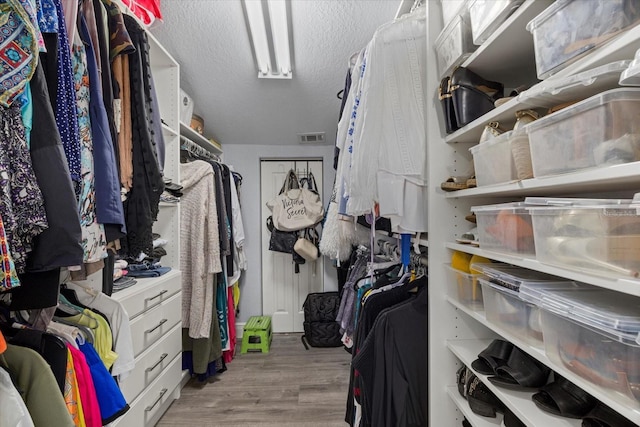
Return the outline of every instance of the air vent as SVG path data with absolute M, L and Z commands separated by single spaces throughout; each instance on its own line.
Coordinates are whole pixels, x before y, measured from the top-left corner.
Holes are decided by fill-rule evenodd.
M 318 132 L 316 133 L 306 133 L 298 134 L 298 139 L 299 143 L 304 144 L 317 144 L 324 143 L 325 141 L 325 133 L 323 132 Z

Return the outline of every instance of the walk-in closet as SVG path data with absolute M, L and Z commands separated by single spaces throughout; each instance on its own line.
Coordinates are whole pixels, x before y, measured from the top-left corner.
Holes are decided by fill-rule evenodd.
M 333 427 L 640 427 L 640 0 L 0 0 L 0 419 L 0 427 L 302 426 Z

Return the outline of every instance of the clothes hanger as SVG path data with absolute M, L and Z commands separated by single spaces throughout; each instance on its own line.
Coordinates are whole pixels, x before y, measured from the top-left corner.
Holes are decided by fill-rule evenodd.
M 63 295 L 59 294 L 58 300 L 58 304 L 57 309 L 66 314 L 71 315 L 75 315 L 82 314 L 82 309 L 81 309 L 73 304 Z
M 54 317 L 53 320 L 62 324 L 75 327 L 80 331 L 86 341 L 93 344 L 95 339 L 93 332 L 89 327 L 83 325 L 79 325 L 65 320 L 62 318 Z M 94 320 L 96 319 L 91 319 Z

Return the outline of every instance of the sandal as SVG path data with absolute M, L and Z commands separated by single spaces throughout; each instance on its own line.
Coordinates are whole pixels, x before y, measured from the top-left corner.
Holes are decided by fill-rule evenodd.
M 510 342 L 499 339 L 495 339 L 489 346 L 478 354 L 478 359 L 472 362 L 471 367 L 478 373 L 486 375 L 495 375 L 498 367 L 506 364 L 509 357 L 514 347 Z
M 467 188 L 473 188 L 477 187 L 477 181 L 475 175 L 474 175 L 466 181 Z
M 468 188 L 467 181 L 469 178 L 464 177 L 450 176 L 445 182 L 441 183 L 441 189 L 445 191 L 455 191 L 464 189 Z
M 569 369 L 581 377 L 599 386 L 615 390 L 633 399 L 640 400 L 640 382 L 638 378 L 633 377 L 629 378 L 628 372 L 636 372 L 636 370 L 630 370 L 620 363 L 616 363 L 616 358 L 611 355 L 607 355 L 609 362 L 604 365 L 600 362 L 604 355 L 595 351 L 589 341 L 581 342 L 565 341 L 560 344 L 559 349 L 560 357 L 564 365 Z
M 465 386 L 467 377 L 467 367 L 463 364 L 456 372 L 456 381 L 459 393 L 462 397 L 466 399 L 466 390 Z
M 546 384 L 548 380 L 550 369 L 527 354 L 518 348 L 514 347 L 505 365 L 500 366 L 496 368 L 496 376 L 487 378 L 496 386 L 514 390 L 526 391 L 529 390 L 537 390 Z
M 526 423 L 525 425 L 514 413 L 507 409 L 506 409 L 504 414 L 503 423 L 504 427 L 526 427 Z
M 600 402 L 598 402 L 594 408 L 583 418 L 582 427 L 637 427 L 637 425 L 619 414 L 607 406 Z
M 504 405 L 480 380 L 477 376 L 473 375 L 469 378 L 467 390 L 467 398 L 471 410 L 476 414 L 486 417 L 495 418 L 497 413 L 504 413 L 505 409 Z
M 559 375 L 555 374 L 555 381 L 546 385 L 537 393 L 532 396 L 534 403 L 542 410 L 558 416 L 569 418 L 580 419 L 589 413 L 597 403 L 596 399 L 574 384 Z

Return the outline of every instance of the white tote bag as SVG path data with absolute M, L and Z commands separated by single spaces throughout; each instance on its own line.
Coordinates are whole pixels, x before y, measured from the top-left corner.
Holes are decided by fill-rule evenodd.
M 319 195 L 305 188 L 295 188 L 286 191 L 267 203 L 267 206 L 272 212 L 273 221 L 274 227 L 281 231 L 295 231 L 314 226 L 322 220 L 324 215 L 324 210 Z

